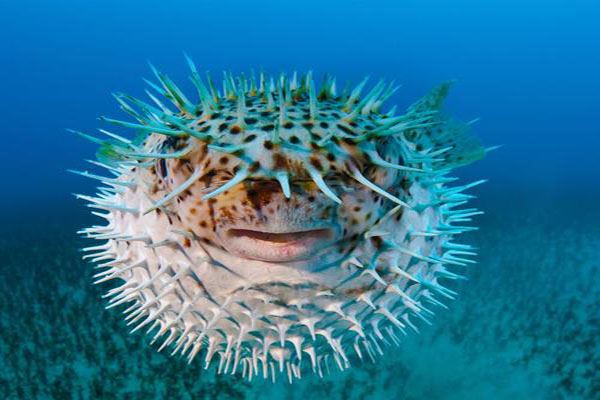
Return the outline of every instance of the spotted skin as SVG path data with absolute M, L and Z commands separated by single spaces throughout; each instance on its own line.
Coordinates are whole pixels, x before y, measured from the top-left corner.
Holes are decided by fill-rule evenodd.
M 392 207 L 389 201 L 384 202 L 382 197 L 343 175 L 333 172 L 329 176 L 330 186 L 339 190 L 343 201 L 341 205 L 332 204 L 331 200 L 319 190 L 313 181 L 304 176 L 297 180 L 291 182 L 291 198 L 286 198 L 278 182 L 265 176 L 243 182 L 212 199 L 204 200 L 200 199 L 212 188 L 217 187 L 231 178 L 239 161 L 229 156 L 212 155 L 209 151 L 204 157 L 212 162 L 204 164 L 206 173 L 174 200 L 185 229 L 213 244 L 217 243 L 214 237 L 217 228 L 241 221 L 250 228 L 254 227 L 259 228 L 271 219 L 279 219 L 288 223 L 298 218 L 303 224 L 308 221 L 323 222 L 333 221 L 343 227 L 343 236 L 340 240 L 340 255 L 345 242 L 354 238 L 364 232 Z M 177 159 L 157 162 L 156 171 L 148 180 L 154 182 L 156 189 L 152 196 L 158 200 L 186 180 L 192 172 L 192 166 L 204 158 L 200 155 L 207 150 L 198 150 L 199 154 L 191 153 L 188 162 Z M 394 189 L 397 185 L 398 174 L 385 171 L 377 171 L 379 175 L 373 174 L 373 180 L 390 192 L 397 195 Z M 336 165 L 331 162 L 330 169 Z M 164 171 L 164 178 L 159 171 Z

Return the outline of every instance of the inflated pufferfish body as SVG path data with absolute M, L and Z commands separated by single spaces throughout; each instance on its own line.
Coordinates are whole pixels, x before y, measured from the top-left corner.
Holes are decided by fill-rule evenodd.
M 81 134 L 101 144 L 97 164 L 108 169 L 115 177 L 103 177 L 86 171 L 79 174 L 98 179 L 104 184 L 96 197 L 82 196 L 108 224 L 84 229 L 81 233 L 106 243 L 85 249 L 98 268 L 97 283 L 113 280 L 120 283 L 108 290 L 109 308 L 127 303 L 126 320 L 137 330 L 145 327 L 162 345 L 193 359 L 201 356 L 207 368 L 216 359 L 219 372 L 276 378 L 282 372 L 291 380 L 309 370 L 321 374 L 333 364 L 345 370 L 353 359 L 374 358 L 411 329 L 417 331 L 417 319 L 428 321 L 433 314 L 429 307 L 456 294 L 443 286 L 441 280 L 461 277 L 448 269 L 473 262 L 464 257 L 474 255 L 470 246 L 453 242 L 453 236 L 472 228 L 460 225 L 479 211 L 457 208 L 473 197 L 462 192 L 481 182 L 459 187 L 447 187 L 450 169 L 481 158 L 485 151 L 468 132 L 467 125 L 449 120 L 439 111 L 449 85 L 441 85 L 401 115 L 381 111 L 382 104 L 397 88 L 380 82 L 361 97 L 366 80 L 352 90 L 337 95 L 333 78 L 325 78 L 318 92 L 310 73 L 298 80 L 296 74 L 273 79 L 261 74 L 258 79 L 225 75 L 222 89 L 218 91 L 209 76 L 204 83 L 190 60 L 199 102 L 191 102 L 169 78 L 155 70 L 159 84 L 150 83 L 149 103 L 124 95 L 115 96 L 123 109 L 138 121 L 103 120 L 141 132 L 135 141 L 101 129 L 110 138 L 106 141 Z

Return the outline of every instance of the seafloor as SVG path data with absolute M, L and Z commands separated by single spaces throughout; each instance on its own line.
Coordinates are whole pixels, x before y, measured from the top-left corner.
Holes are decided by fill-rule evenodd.
M 600 215 L 594 206 L 572 202 L 568 204 L 518 204 L 499 200 L 493 204 L 481 205 L 487 213 L 477 221 L 481 229 L 466 238 L 480 249 L 478 263 L 466 272 L 469 279 L 459 284 L 460 297 L 447 310 L 439 309 L 433 326 L 421 326 L 422 335 L 408 335 L 399 348 L 388 348 L 387 356 L 374 364 L 366 363 L 343 373 L 333 372 L 323 380 L 307 376 L 292 385 L 283 380 L 274 385 L 261 379 L 248 383 L 235 376 L 217 376 L 213 370 L 204 371 L 198 361 L 188 366 L 184 359 L 157 352 L 148 346 L 149 339 L 142 334 L 130 335 L 118 312 L 104 310 L 100 288 L 91 286 L 92 267 L 81 261 L 79 249 L 83 243 L 73 232 L 91 220 L 76 213 L 48 213 L 42 210 L 25 220 L 15 220 L 0 227 L 0 399 L 47 399 L 193 399 L 215 398 L 360 399 L 593 399 L 600 395 Z

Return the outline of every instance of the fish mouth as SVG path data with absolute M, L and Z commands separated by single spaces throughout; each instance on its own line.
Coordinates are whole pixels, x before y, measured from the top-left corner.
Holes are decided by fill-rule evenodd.
M 309 258 L 332 242 L 336 236 L 332 228 L 320 228 L 304 230 L 295 230 L 280 232 L 252 229 L 231 228 L 226 231 L 223 245 L 228 251 L 245 258 L 273 262 L 282 262 L 299 260 Z

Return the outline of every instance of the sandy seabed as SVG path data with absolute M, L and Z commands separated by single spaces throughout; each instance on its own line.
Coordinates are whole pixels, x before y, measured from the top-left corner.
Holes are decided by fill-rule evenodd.
M 478 263 L 463 271 L 469 279 L 453 285 L 460 294 L 447 310 L 438 308 L 432 326 L 420 325 L 421 335 L 410 333 L 400 346 L 385 349 L 386 355 L 375 363 L 365 362 L 345 372 L 334 371 L 322 380 L 308 374 L 291 386 L 283 378 L 275 385 L 260 378 L 249 383 L 236 376 L 219 376 L 213 369 L 203 370 L 200 361 L 188 365 L 184 359 L 157 352 L 148 345 L 150 338 L 138 333 L 131 335 L 117 310 L 104 310 L 103 290 L 91 284 L 92 266 L 82 261 L 78 248 L 84 244 L 73 232 L 82 225 L 57 221 L 41 224 L 32 220 L 23 222 L 13 232 L 0 236 L 0 397 L 11 399 L 159 399 L 242 398 L 305 399 L 309 398 L 348 399 L 545 399 L 591 399 L 600 392 L 600 262 L 597 255 L 600 248 L 600 218 L 596 215 L 566 216 L 558 210 L 523 207 L 519 210 L 491 209 L 477 223 L 482 229 L 464 236 L 464 241 L 479 247 Z

